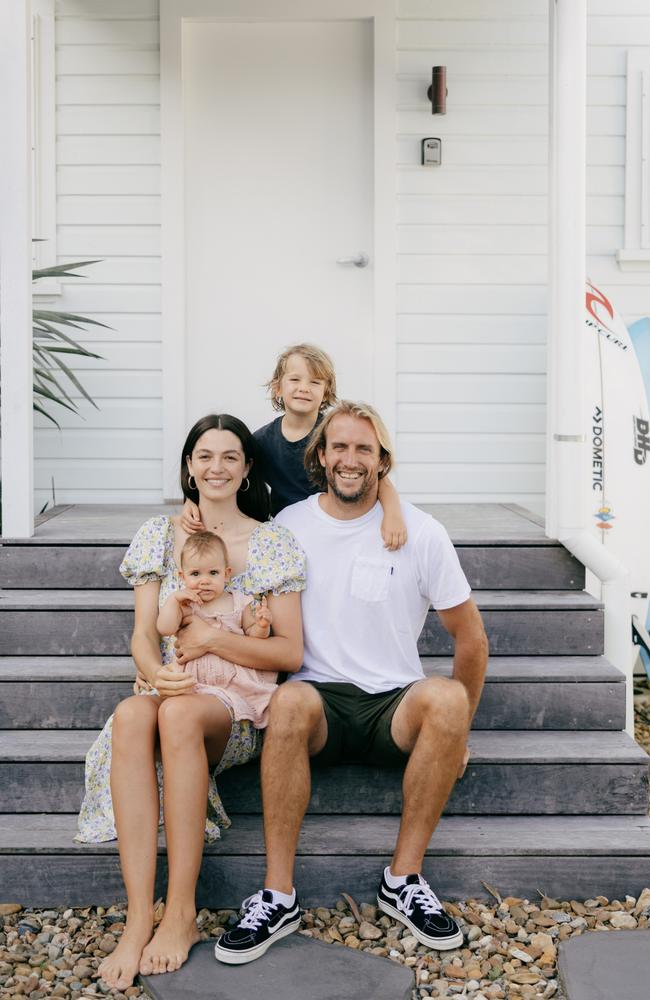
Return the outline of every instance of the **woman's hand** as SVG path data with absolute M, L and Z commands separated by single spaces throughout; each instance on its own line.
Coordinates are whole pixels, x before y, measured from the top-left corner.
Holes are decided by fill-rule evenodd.
M 137 695 L 142 692 L 151 691 L 152 686 L 143 674 L 137 669 L 136 678 L 133 687 L 133 693 Z
M 198 618 L 193 618 L 189 624 L 180 629 L 175 641 L 176 653 L 176 658 L 179 664 L 183 664 L 200 657 L 210 652 L 220 655 L 219 644 L 220 637 L 222 633 L 212 625 Z
M 184 503 L 181 513 L 180 520 L 182 529 L 190 535 L 199 531 L 204 531 L 205 527 L 202 523 L 198 506 L 188 499 Z
M 166 666 L 162 666 L 158 671 L 155 678 L 155 686 L 161 699 L 172 697 L 188 693 L 192 691 L 195 685 L 195 678 L 170 664 Z

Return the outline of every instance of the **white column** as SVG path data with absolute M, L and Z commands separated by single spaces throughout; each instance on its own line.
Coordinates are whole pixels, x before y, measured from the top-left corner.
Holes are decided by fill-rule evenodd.
M 587 0 L 550 0 L 549 94 L 549 299 L 547 421 L 547 535 L 562 539 L 582 533 L 588 522 L 587 497 L 585 488 L 587 455 L 585 398 L 581 377 L 584 335 L 586 196 L 586 44 Z
M 5 537 L 31 537 L 34 529 L 33 495 L 32 327 L 31 250 L 31 13 L 29 0 L 3 0 L 0 5 L 0 121 L 2 152 L 0 159 L 0 349 L 2 532 Z

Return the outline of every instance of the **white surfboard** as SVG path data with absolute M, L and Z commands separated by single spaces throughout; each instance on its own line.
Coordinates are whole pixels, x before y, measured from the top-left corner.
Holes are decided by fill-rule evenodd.
M 592 520 L 592 530 L 600 540 L 628 569 L 632 612 L 641 622 L 650 624 L 648 595 L 650 591 L 650 457 L 650 321 L 641 321 L 645 326 L 628 329 L 606 295 L 588 281 L 586 293 L 586 321 L 588 336 L 586 358 L 586 384 L 589 392 L 591 421 L 590 425 Z M 636 655 L 630 621 L 630 665 Z

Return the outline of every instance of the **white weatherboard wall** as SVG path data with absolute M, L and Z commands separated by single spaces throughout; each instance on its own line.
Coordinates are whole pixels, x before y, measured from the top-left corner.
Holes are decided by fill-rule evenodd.
M 398 232 L 398 478 L 402 493 L 416 501 L 513 501 L 542 511 L 544 478 L 547 198 L 548 13 L 546 0 L 399 0 L 397 32 Z M 116 328 L 83 338 L 108 360 L 77 367 L 102 410 L 81 404 L 85 419 L 61 416 L 63 435 L 37 419 L 37 504 L 48 498 L 50 477 L 54 475 L 58 501 L 158 501 L 161 495 L 161 440 L 159 274 L 158 14 L 156 0 L 57 0 L 57 205 L 60 260 L 103 257 L 83 282 L 65 283 L 55 306 L 82 310 Z M 588 166 L 588 271 L 629 321 L 650 312 L 647 274 L 621 273 L 614 256 L 623 244 L 626 52 L 631 46 L 650 46 L 650 11 L 645 0 L 591 0 L 589 7 Z M 425 95 L 432 64 L 448 65 L 448 114 L 432 117 Z M 441 168 L 419 167 L 420 139 L 425 136 L 443 138 Z

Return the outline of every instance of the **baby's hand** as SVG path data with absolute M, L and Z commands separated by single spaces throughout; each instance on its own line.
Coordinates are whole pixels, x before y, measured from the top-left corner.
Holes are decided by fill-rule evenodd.
M 272 623 L 272 613 L 267 604 L 267 599 L 264 595 L 255 609 L 255 613 L 256 625 L 261 628 L 270 630 Z
M 381 528 L 381 533 L 384 543 L 384 547 L 390 551 L 394 551 L 402 547 L 407 542 L 407 531 L 405 523 L 401 517 L 392 517 L 389 515 L 385 515 L 382 521 Z
M 198 506 L 188 499 L 184 503 L 181 513 L 181 528 L 188 534 L 190 534 L 205 530 L 203 523 L 202 523 Z
M 198 593 L 185 588 L 174 592 L 173 597 L 180 605 L 186 605 L 191 603 L 195 603 L 200 605 L 203 603 Z

